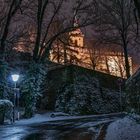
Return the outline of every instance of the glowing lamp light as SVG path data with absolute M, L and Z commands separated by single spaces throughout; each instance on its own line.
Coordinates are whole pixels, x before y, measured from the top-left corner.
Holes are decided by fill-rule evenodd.
M 19 75 L 18 74 L 15 74 L 11 75 L 13 81 L 16 82 L 18 81 L 19 77 Z

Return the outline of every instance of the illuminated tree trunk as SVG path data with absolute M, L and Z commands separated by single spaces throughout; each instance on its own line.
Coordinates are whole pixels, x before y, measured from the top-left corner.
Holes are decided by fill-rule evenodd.
M 130 67 L 129 63 L 128 54 L 127 47 L 125 46 L 123 47 L 124 51 L 124 54 L 125 62 L 126 76 L 128 79 L 131 75 L 130 74 Z
M 68 64 L 67 63 L 67 52 L 65 44 L 64 46 L 64 65 Z

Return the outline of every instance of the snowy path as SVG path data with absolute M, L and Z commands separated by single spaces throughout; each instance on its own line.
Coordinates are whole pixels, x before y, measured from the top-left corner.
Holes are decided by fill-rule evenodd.
M 50 118 L 49 114 L 44 114 L 46 115 L 37 115 L 31 119 L 26 120 L 22 120 L 18 122 L 17 121 L 14 125 L 2 126 L 0 128 L 0 140 L 26 140 L 30 139 L 37 140 L 75 140 L 77 139 L 81 140 L 80 137 L 83 140 L 84 137 L 89 138 L 89 140 L 95 137 L 98 133 L 102 124 L 104 124 L 118 119 L 124 116 L 124 114 L 113 114 L 109 115 L 83 116 L 67 116 L 52 118 Z
M 51 113 L 39 114 L 37 114 L 33 117 L 29 119 L 23 119 L 19 121 L 16 121 L 15 125 L 23 125 L 21 126 L 26 125 L 24 126 L 31 125 L 38 125 L 38 123 L 41 124 L 39 123 L 44 123 L 54 121 L 52 122 L 56 121 L 60 121 L 75 120 L 81 119 L 79 120 L 87 120 L 91 119 L 96 121 L 96 120 L 108 118 L 107 119 L 114 117 L 119 118 L 121 115 L 122 117 L 125 116 L 125 113 L 115 113 L 107 114 L 97 115 L 93 115 L 77 116 L 61 116 L 53 117 L 55 118 L 50 117 L 52 113 L 51 111 Z

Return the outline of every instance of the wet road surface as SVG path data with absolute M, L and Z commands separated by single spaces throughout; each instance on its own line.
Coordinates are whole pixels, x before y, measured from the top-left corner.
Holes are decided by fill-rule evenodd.
M 1 126 L 0 129 L 0 140 L 93 140 L 98 138 L 101 129 L 104 125 L 116 120 L 125 116 L 124 114 L 120 114 L 120 115 L 103 116 L 92 117 L 76 119 L 63 120 L 55 121 L 49 121 L 41 123 L 36 123 L 29 125 L 11 125 Z

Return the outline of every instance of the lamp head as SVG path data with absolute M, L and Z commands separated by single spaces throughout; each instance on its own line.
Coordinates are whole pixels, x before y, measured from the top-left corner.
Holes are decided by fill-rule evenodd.
M 17 82 L 19 78 L 19 74 L 14 74 L 12 75 L 11 76 L 13 81 L 16 82 Z

